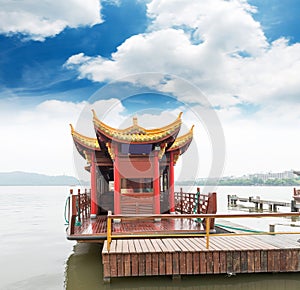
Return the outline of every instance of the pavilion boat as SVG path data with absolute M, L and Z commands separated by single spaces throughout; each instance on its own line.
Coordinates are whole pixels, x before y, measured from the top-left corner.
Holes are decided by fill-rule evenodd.
M 107 215 L 114 215 L 123 216 L 123 218 L 113 220 L 112 231 L 127 234 L 154 233 L 164 235 L 173 235 L 205 232 L 205 223 L 198 220 L 175 218 L 166 218 L 172 214 L 187 214 L 216 213 L 216 193 L 200 194 L 200 189 L 193 193 L 179 192 L 174 192 L 174 167 L 178 159 L 188 148 L 193 138 L 193 127 L 185 134 L 178 137 L 182 122 L 182 113 L 169 125 L 154 129 L 146 129 L 140 126 L 136 117 L 133 118 L 133 125 L 125 129 L 112 128 L 98 119 L 95 111 L 93 111 L 93 121 L 96 134 L 96 138 L 87 137 L 79 133 L 71 126 L 71 132 L 74 143 L 79 153 L 87 162 L 85 168 L 90 174 L 91 189 L 83 191 L 79 189 L 75 191 L 71 189 L 66 217 L 68 224 L 67 239 L 88 242 L 100 242 L 105 240 L 107 236 Z M 214 231 L 214 223 L 213 220 L 210 224 L 210 231 Z M 133 217 L 140 216 L 139 219 L 128 219 L 129 216 Z

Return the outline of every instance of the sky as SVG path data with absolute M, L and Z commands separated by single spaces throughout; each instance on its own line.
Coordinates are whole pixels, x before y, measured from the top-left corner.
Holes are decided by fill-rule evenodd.
M 0 14 L 0 172 L 23 171 L 57 175 L 80 175 L 84 165 L 73 146 L 69 125 L 71 123 L 83 134 L 94 137 L 91 109 L 95 109 L 99 118 L 112 126 L 123 128 L 130 125 L 133 116 L 138 116 L 139 124 L 145 127 L 159 127 L 174 121 L 179 113 L 183 111 L 181 135 L 185 133 L 195 124 L 193 143 L 176 165 L 177 178 L 184 180 L 189 178 L 240 175 L 258 172 L 278 172 L 300 168 L 300 22 L 300 3 L 296 0 L 234 0 L 230 1 L 214 0 L 208 1 L 118 0 L 12 1 L 0 0 L 1 9 Z

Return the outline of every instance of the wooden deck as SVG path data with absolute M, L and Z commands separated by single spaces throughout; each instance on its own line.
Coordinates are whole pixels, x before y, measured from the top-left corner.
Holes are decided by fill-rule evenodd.
M 138 221 L 122 221 L 122 223 L 113 223 L 113 232 L 123 234 L 145 233 L 143 234 L 151 233 L 157 233 L 159 232 L 163 234 L 194 233 L 204 233 L 205 231 L 202 224 L 190 219 L 179 219 L 165 220 L 163 219 L 157 223 L 152 220 Z M 81 226 L 74 226 L 74 234 L 68 236 L 67 238 L 70 240 L 76 240 L 88 242 L 103 241 L 107 238 L 107 216 L 97 216 L 97 218 L 95 219 L 86 218 L 81 220 Z
M 205 239 L 197 237 L 193 238 L 174 238 L 140 239 L 112 240 L 110 252 L 107 251 L 107 242 L 104 243 L 102 254 L 102 259 L 104 275 L 104 279 L 107 281 L 114 277 L 143 276 L 172 275 L 171 276 L 228 273 L 226 274 L 272 272 L 296 272 L 300 271 L 300 243 L 296 241 L 299 239 L 300 235 L 277 235 L 275 236 L 212 236 L 210 239 L 210 248 L 207 250 Z
M 114 277 L 170 275 L 174 277 L 182 275 L 217 274 L 257 273 L 262 272 L 300 272 L 300 232 L 273 232 L 258 232 L 233 223 L 231 219 L 240 218 L 255 218 L 252 225 L 255 225 L 255 219 L 262 218 L 292 217 L 299 221 L 299 213 L 288 213 L 216 214 L 216 207 L 211 207 L 206 198 L 198 203 L 198 208 L 195 207 L 195 195 L 182 193 L 178 195 L 177 210 L 182 214 L 144 215 L 118 215 L 98 216 L 94 219 L 90 218 L 90 212 L 87 194 L 75 196 L 71 194 L 70 221 L 67 233 L 67 238 L 81 242 L 104 242 L 102 256 L 104 279 L 107 281 Z M 202 223 L 197 222 L 198 218 L 206 221 L 207 232 L 203 227 Z M 222 222 L 214 227 L 215 219 Z M 215 199 L 212 193 L 211 199 Z M 230 229 L 230 234 L 226 229 Z

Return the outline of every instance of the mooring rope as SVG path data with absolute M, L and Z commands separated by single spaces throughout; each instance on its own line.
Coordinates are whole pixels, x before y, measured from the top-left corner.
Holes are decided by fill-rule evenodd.
M 69 225 L 69 220 L 67 218 L 66 213 L 67 209 L 67 205 L 69 205 L 70 199 L 70 196 L 68 196 L 65 203 L 64 216 L 64 220 L 65 218 L 66 225 Z M 68 207 L 68 217 L 69 215 L 69 206 Z
M 244 231 L 244 232 L 259 233 L 264 233 L 261 231 L 259 231 L 247 229 L 236 227 L 229 226 L 220 224 L 215 224 L 215 226 L 223 227 L 226 228 L 230 229 Z
M 79 220 L 80 213 L 80 209 L 78 201 L 78 200 L 77 198 L 76 202 L 77 216 L 76 217 L 75 226 L 81 226 L 82 225 L 80 221 Z

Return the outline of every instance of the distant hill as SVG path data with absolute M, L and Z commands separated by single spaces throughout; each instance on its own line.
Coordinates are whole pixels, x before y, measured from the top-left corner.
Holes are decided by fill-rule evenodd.
M 28 185 L 45 185 L 49 186 L 54 185 L 52 186 L 63 185 L 78 185 L 80 184 L 79 180 L 74 177 L 70 176 L 63 175 L 57 176 L 51 176 L 42 174 L 23 172 L 17 171 L 15 172 L 6 172 L 0 173 L 0 186 L 12 186 L 17 185 L 15 186 Z

